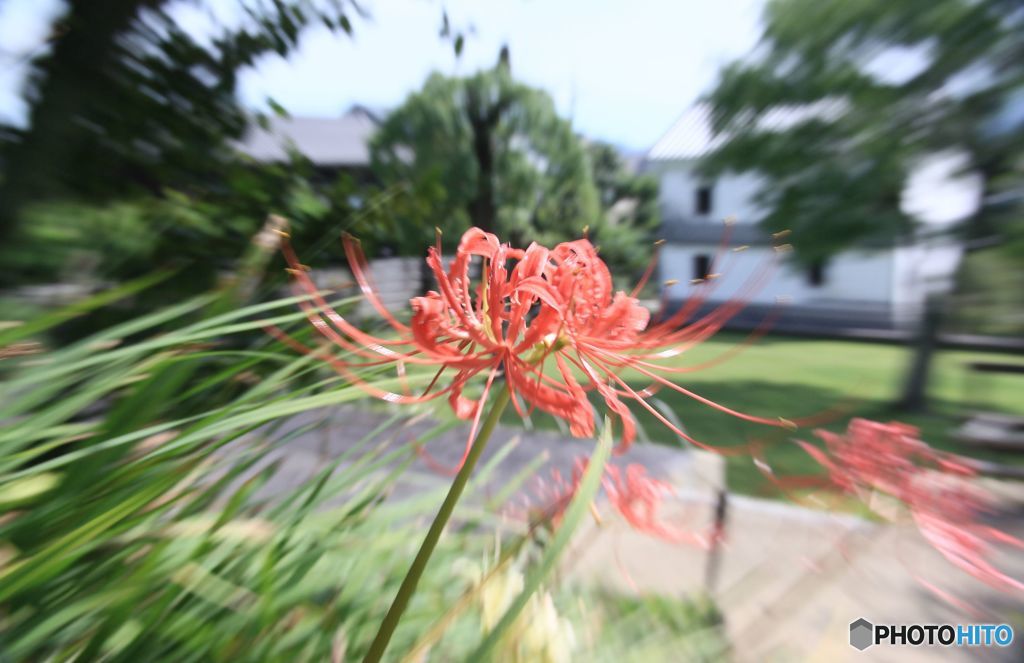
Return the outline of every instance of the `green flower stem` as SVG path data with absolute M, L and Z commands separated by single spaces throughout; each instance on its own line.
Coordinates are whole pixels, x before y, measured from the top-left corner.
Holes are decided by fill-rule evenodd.
M 507 385 L 499 393 L 492 405 L 490 411 L 479 432 L 462 467 L 451 484 L 448 493 L 399 589 L 397 594 L 374 639 L 364 659 L 364 663 L 378 663 L 382 657 L 406 607 L 414 594 L 419 581 L 445 527 L 448 522 L 473 470 L 510 399 L 510 392 Z

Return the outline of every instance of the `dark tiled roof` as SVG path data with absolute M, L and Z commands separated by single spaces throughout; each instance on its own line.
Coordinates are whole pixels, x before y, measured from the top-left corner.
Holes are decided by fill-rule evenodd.
M 728 136 L 723 134 L 713 135 L 711 128 L 711 105 L 700 101 L 687 109 L 649 151 L 645 159 L 650 162 L 699 159 L 721 146 Z M 845 111 L 844 101 L 829 99 L 803 106 L 781 106 L 766 111 L 756 119 L 757 131 L 768 132 L 785 131 L 800 123 L 814 118 L 828 120 L 835 119 Z
M 377 127 L 377 121 L 373 114 L 358 108 L 338 118 L 278 117 L 271 119 L 268 129 L 254 127 L 238 148 L 259 162 L 286 162 L 290 149 L 296 150 L 318 166 L 368 166 L 370 162 L 369 142 Z

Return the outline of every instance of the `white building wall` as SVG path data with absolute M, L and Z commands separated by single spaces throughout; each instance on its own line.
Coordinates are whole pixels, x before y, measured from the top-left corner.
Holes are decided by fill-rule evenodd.
M 953 278 L 963 254 L 962 248 L 947 240 L 941 240 L 898 248 L 894 258 L 893 295 L 894 320 L 898 326 L 908 327 L 912 325 L 923 308 L 924 302 L 929 293 L 949 292 L 953 285 Z
M 734 216 L 739 223 L 753 224 L 757 222 L 763 214 L 763 210 L 752 202 L 761 185 L 761 178 L 751 174 L 738 174 L 724 177 L 715 182 L 713 193 L 713 211 L 719 217 Z
M 852 308 L 860 306 L 875 309 L 888 306 L 892 293 L 894 254 L 891 249 L 874 252 L 849 252 L 836 257 L 826 265 L 824 283 L 819 286 L 811 285 L 807 268 L 797 265 L 784 254 L 778 255 L 772 247 L 762 246 L 739 252 L 726 251 L 712 270 L 721 274 L 706 287 L 706 297 L 711 301 L 720 302 L 743 295 L 752 304 L 772 304 L 781 296 L 798 305 L 846 305 Z M 697 286 L 689 284 L 694 277 L 696 257 L 703 254 L 714 258 L 718 247 L 714 245 L 689 245 L 670 243 L 663 248 L 660 263 L 660 275 L 663 280 L 676 280 L 680 283 L 671 290 L 674 299 L 681 299 L 696 291 Z M 766 273 L 769 277 L 761 288 L 751 294 L 748 287 Z
M 692 173 L 695 163 L 685 161 L 662 162 L 648 168 L 647 172 L 658 177 L 660 181 L 659 200 L 662 209 L 668 217 L 695 219 L 701 218 L 696 212 L 697 189 L 708 182 Z M 760 186 L 760 178 L 752 174 L 739 174 L 720 177 L 713 182 L 711 214 L 706 215 L 711 221 L 734 215 L 740 223 L 754 223 L 762 215 L 759 209 L 752 201 Z
M 825 270 L 825 284 L 815 291 L 819 300 L 841 300 L 874 304 L 891 302 L 895 251 L 891 249 L 880 249 L 871 251 L 849 251 L 838 255 L 827 262 Z
M 659 200 L 660 206 L 664 213 L 670 216 L 681 215 L 694 215 L 695 192 L 700 183 L 699 179 L 694 177 L 690 172 L 683 170 L 664 172 L 660 178 Z
M 771 246 L 753 246 L 742 252 L 726 251 L 713 271 L 721 274 L 710 286 L 696 286 L 690 283 L 695 276 L 695 260 L 698 255 L 716 256 L 718 245 L 671 242 L 662 251 L 660 278 L 679 282 L 669 294 L 674 299 L 683 299 L 703 287 L 708 301 L 720 302 L 743 296 L 753 305 L 772 305 L 781 297 L 794 305 L 850 312 L 855 317 L 857 311 L 870 311 L 877 315 L 889 315 L 900 287 L 904 298 L 917 298 L 905 272 L 907 255 L 898 262 L 896 249 L 860 250 L 846 252 L 832 258 L 826 264 L 823 284 L 812 285 L 808 268 L 796 264 L 790 256 L 777 254 Z M 701 217 L 695 213 L 697 189 L 706 182 L 692 174 L 694 163 L 686 160 L 652 163 L 647 171 L 661 179 L 660 198 L 666 220 L 681 219 L 688 223 L 699 222 Z M 760 186 L 760 178 L 751 174 L 722 176 L 714 182 L 711 214 L 707 215 L 708 223 L 720 226 L 721 218 L 734 215 L 739 223 L 755 223 L 763 213 L 752 201 Z M 768 281 L 754 292 L 749 292 L 749 284 L 767 270 L 772 270 Z
M 819 286 L 811 285 L 807 271 L 781 264 L 769 284 L 752 297 L 752 304 L 772 304 L 778 296 L 787 296 L 796 305 L 818 308 L 823 312 L 847 312 L 852 324 L 860 312 L 873 311 L 874 317 L 907 329 L 916 323 L 928 293 L 948 291 L 963 251 L 947 241 L 929 240 L 898 248 L 848 251 L 832 258 L 826 267 L 825 282 Z M 651 159 L 643 165 L 643 171 L 660 179 L 660 204 L 666 223 L 700 224 L 703 216 L 709 224 L 719 224 L 724 217 L 734 216 L 740 224 L 756 223 L 764 212 L 753 202 L 762 182 L 755 174 L 725 175 L 713 181 L 711 211 L 705 215 L 696 214 L 697 189 L 708 182 L 694 175 L 698 155 L 712 148 L 712 137 L 700 112 L 691 119 L 682 118 L 650 152 Z M 965 218 L 977 208 L 981 193 L 977 178 L 962 175 L 965 156 L 947 152 L 932 155 L 918 164 L 901 201 L 902 210 L 935 229 Z M 772 248 L 761 246 L 732 256 L 715 270 L 723 274 L 708 298 L 719 302 L 736 296 L 745 283 L 772 261 Z M 700 254 L 714 255 L 718 247 L 678 241 L 664 247 L 661 277 L 681 282 L 670 295 L 675 300 L 684 298 L 696 287 L 689 284 L 694 277 L 694 257 Z M 708 241 L 710 235 L 702 232 L 700 241 Z

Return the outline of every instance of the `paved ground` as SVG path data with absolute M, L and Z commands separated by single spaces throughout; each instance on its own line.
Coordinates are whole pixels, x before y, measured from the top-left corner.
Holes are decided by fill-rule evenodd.
M 355 441 L 363 439 L 389 419 L 379 406 L 350 407 L 335 408 L 332 412 L 318 411 L 305 413 L 294 418 L 279 431 L 278 435 L 323 421 L 317 430 L 301 434 L 270 454 L 253 472 L 274 462 L 283 461 L 280 470 L 264 490 L 268 494 L 279 494 L 300 485 L 317 471 L 323 463 L 340 455 Z M 478 471 L 499 453 L 506 455 L 495 471 L 493 480 L 481 490 L 485 497 L 496 493 L 528 466 L 538 463 L 537 477 L 548 477 L 555 469 L 566 476 L 570 475 L 576 459 L 589 455 L 595 444 L 593 440 L 575 439 L 548 432 L 531 432 L 499 426 L 493 435 L 478 465 Z M 706 459 L 678 450 L 656 445 L 635 445 L 626 456 L 612 458 L 611 463 L 622 466 L 633 462 L 645 465 L 652 476 L 680 485 L 693 485 L 696 472 L 702 472 Z M 469 429 L 460 422 L 458 426 L 426 441 L 424 446 L 434 463 L 444 468 L 454 468 L 464 451 Z M 438 426 L 436 422 L 422 419 L 400 427 L 388 426 L 386 432 L 372 435 L 374 442 L 368 448 L 378 447 L 387 452 L 424 438 Z M 401 482 L 395 489 L 396 497 L 431 486 L 447 486 L 451 477 L 438 472 L 420 458 L 412 465 L 410 480 Z M 527 481 L 519 494 L 532 491 L 534 482 Z
M 713 593 L 725 616 L 737 661 L 1024 660 L 1024 597 L 997 592 L 963 574 L 938 555 L 912 528 L 874 524 L 849 516 L 839 516 L 776 502 L 736 496 L 729 499 L 727 542 L 721 550 Z M 626 591 L 691 595 L 705 590 L 709 553 L 698 548 L 669 544 L 635 532 L 599 505 L 603 523 L 589 521 L 576 538 L 569 577 L 579 582 L 600 583 Z M 861 616 L 876 623 L 907 623 L 1010 622 L 1017 627 L 1017 640 L 1011 648 L 996 650 L 929 648 L 874 648 L 859 653 L 848 646 L 848 624 Z M 665 509 L 667 519 L 703 531 L 713 515 L 715 490 L 722 482 L 722 465 L 713 455 L 640 445 L 615 463 L 638 462 L 647 466 L 651 474 L 679 486 L 679 495 Z M 265 490 L 274 494 L 300 484 L 328 459 L 335 457 L 353 442 L 374 430 L 383 420 L 381 410 L 351 407 L 333 410 L 324 429 L 300 435 L 273 456 L 284 461 L 281 471 Z M 482 493 L 493 494 L 542 454 L 548 457 L 539 475 L 543 477 L 554 467 L 567 474 L 577 456 L 588 453 L 594 443 L 549 434 L 498 428 L 488 448 L 483 463 L 516 438 L 518 442 Z M 998 525 L 1024 538 L 1023 492 L 1017 484 L 997 484 L 1009 513 Z M 452 466 L 463 450 L 466 428 L 453 429 L 428 443 L 437 462 Z M 424 486 L 443 486 L 447 481 L 418 460 L 398 492 L 422 490 Z M 391 441 L 380 435 L 382 445 L 396 447 L 433 428 L 429 422 L 419 422 Z M 1024 555 L 1000 557 L 1000 565 L 1014 577 L 1024 578 Z M 923 581 L 932 583 L 970 607 L 955 607 L 924 587 Z M 289 429 L 322 417 L 326 413 L 310 413 L 289 424 Z
M 984 660 L 1017 661 L 1024 659 L 1020 640 L 1006 650 L 987 651 L 916 648 L 854 650 L 848 646 L 848 624 L 861 616 L 875 623 L 910 623 L 1009 622 L 1016 626 L 1018 638 L 1024 638 L 1024 598 L 995 591 L 952 567 L 911 528 L 877 525 L 849 517 L 836 517 L 782 504 L 738 497 L 731 499 L 728 525 L 729 539 L 722 552 L 718 579 L 713 593 L 726 618 L 737 661 Z M 703 551 L 663 543 L 634 533 L 623 522 L 608 522 L 580 535 L 581 544 L 574 555 L 575 577 L 598 581 L 626 591 L 661 592 L 683 595 L 704 589 L 708 557 Z M 1000 558 L 1001 567 L 1017 578 L 1024 577 L 1024 556 Z M 930 582 L 974 609 L 958 608 L 936 597 L 922 582 Z M 668 513 L 691 514 L 700 496 L 683 496 Z M 1008 524 L 1019 535 L 1024 534 L 1019 518 Z

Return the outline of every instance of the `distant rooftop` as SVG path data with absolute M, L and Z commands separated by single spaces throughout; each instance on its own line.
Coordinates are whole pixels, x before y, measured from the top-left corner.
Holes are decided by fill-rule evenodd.
M 255 125 L 239 146 L 241 151 L 261 162 L 286 162 L 291 149 L 301 153 L 317 166 L 337 167 L 352 166 L 368 166 L 370 162 L 369 144 L 381 118 L 376 112 L 360 106 L 356 106 L 338 118 L 276 117 L 270 119 L 267 129 Z
M 712 135 L 711 126 L 711 105 L 700 101 L 684 112 L 650 150 L 646 157 L 648 161 L 666 161 L 699 159 L 721 146 L 728 136 L 724 134 Z M 843 103 L 838 100 L 829 100 L 805 106 L 791 106 L 774 108 L 764 113 L 757 123 L 759 130 L 769 132 L 786 130 L 799 123 L 815 117 L 823 119 L 833 119 L 842 113 Z

